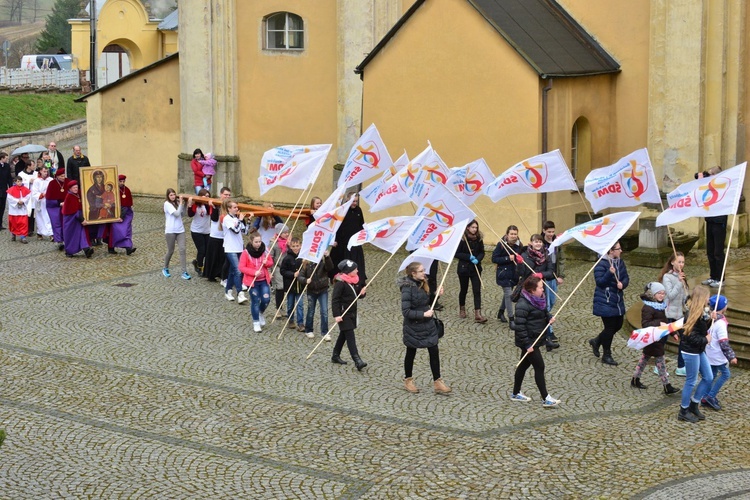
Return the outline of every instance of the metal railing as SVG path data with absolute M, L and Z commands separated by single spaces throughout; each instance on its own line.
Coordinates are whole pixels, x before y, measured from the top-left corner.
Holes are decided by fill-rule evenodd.
M 80 87 L 80 78 L 79 71 L 75 70 L 35 70 L 14 68 L 0 67 L 0 88 L 17 89 L 72 89 Z

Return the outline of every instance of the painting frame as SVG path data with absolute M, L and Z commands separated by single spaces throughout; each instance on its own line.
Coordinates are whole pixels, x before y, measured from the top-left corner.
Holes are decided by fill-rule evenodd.
M 118 177 L 118 168 L 115 164 L 108 166 L 93 166 L 80 168 L 80 196 L 84 220 L 90 225 L 111 223 L 120 220 L 121 212 L 120 195 Z

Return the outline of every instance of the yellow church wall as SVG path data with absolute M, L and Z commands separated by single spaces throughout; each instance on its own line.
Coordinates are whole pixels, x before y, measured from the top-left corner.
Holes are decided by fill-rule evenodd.
M 263 2 L 236 2 L 236 14 L 243 29 L 237 32 L 237 62 L 238 106 L 237 121 L 239 152 L 242 163 L 242 183 L 244 195 L 259 199 L 258 175 L 261 157 L 266 150 L 285 144 L 334 144 L 331 152 L 311 196 L 325 197 L 331 192 L 333 167 L 337 145 L 337 54 L 336 1 L 330 0 L 313 2 L 284 0 L 274 0 Z M 263 18 L 277 12 L 290 12 L 303 18 L 305 33 L 305 48 L 300 51 L 264 50 Z M 290 203 L 297 201 L 301 191 L 278 187 L 267 193 L 262 199 Z
M 105 89 L 87 98 L 87 109 L 89 156 L 92 164 L 118 165 L 120 173 L 128 175 L 128 185 L 134 193 L 141 193 L 163 195 L 168 187 L 177 188 L 177 172 L 174 167 L 175 159 L 180 152 L 180 115 L 179 68 L 178 59 L 174 58 L 140 74 L 120 81 L 110 89 Z M 146 103 L 144 96 L 149 96 Z
M 436 0 L 425 3 L 364 70 L 364 124 L 376 123 L 394 160 L 406 149 L 412 158 L 424 148 L 428 139 L 449 167 L 459 166 L 483 156 L 496 176 L 522 159 L 541 153 L 541 96 L 544 83 L 532 69 L 468 3 Z M 560 148 L 566 160 L 570 161 L 570 136 L 572 125 L 579 116 L 586 115 L 594 130 L 593 161 L 605 164 L 608 159 L 612 129 L 609 123 L 613 115 L 613 77 L 598 76 L 582 78 L 555 79 L 550 94 L 549 150 Z M 541 227 L 539 196 L 523 195 L 508 198 L 494 204 L 484 196 L 472 208 L 483 216 L 486 241 L 493 242 L 498 238 L 485 226 L 488 222 L 500 236 L 509 224 L 518 225 L 524 240 Z M 584 210 L 577 194 L 561 193 L 548 196 L 548 215 L 561 227 L 572 224 L 575 212 Z M 413 207 L 405 205 L 391 210 L 369 214 L 368 221 L 385 216 L 413 213 Z

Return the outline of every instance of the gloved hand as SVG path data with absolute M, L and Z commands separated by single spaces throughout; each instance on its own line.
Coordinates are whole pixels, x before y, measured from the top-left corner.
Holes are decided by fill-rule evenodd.
M 522 264 L 524 261 L 523 257 L 520 254 L 516 254 L 515 257 L 516 262 L 520 264 Z
M 471 263 L 475 265 L 478 265 L 479 261 L 473 256 L 471 256 L 470 259 Z
M 543 277 L 542 273 L 534 273 L 533 276 L 537 278 L 543 278 Z

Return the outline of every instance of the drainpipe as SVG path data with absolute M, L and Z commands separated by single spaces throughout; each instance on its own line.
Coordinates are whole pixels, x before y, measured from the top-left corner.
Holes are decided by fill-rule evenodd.
M 552 78 L 548 78 L 546 86 L 542 90 L 542 154 L 548 152 L 548 93 L 552 88 Z M 547 193 L 541 193 L 541 217 L 542 221 L 540 227 L 547 219 Z
M 90 18 L 90 76 L 91 92 L 97 89 L 97 67 L 96 34 L 97 9 L 96 4 L 96 0 L 90 0 L 90 13 L 89 11 Z

